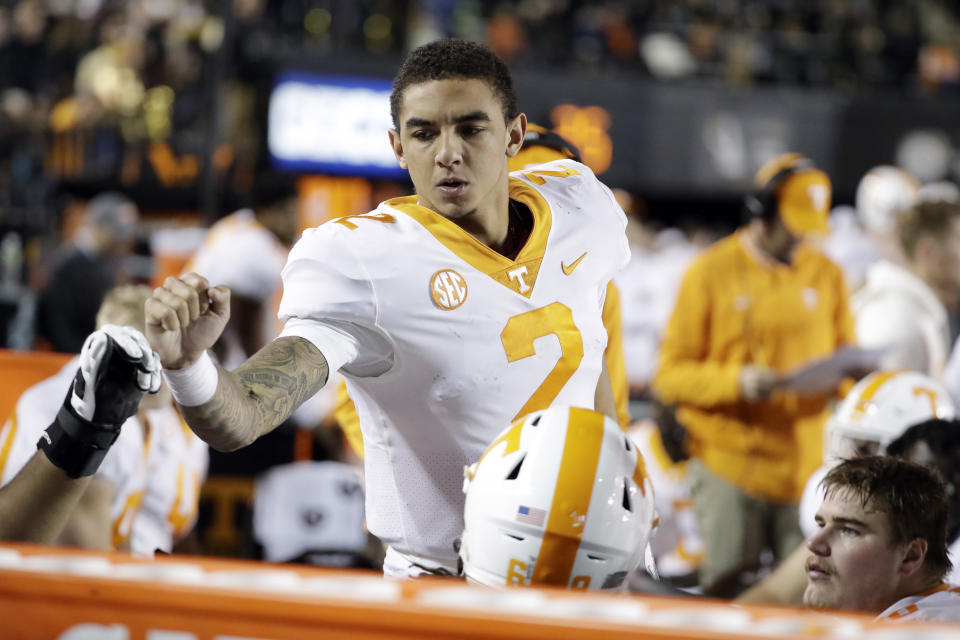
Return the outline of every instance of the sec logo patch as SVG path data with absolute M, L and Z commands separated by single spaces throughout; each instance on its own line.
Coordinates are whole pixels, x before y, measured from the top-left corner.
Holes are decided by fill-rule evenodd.
M 465 279 L 454 270 L 445 269 L 436 272 L 431 278 L 430 285 L 430 291 L 433 302 L 439 308 L 443 310 L 453 310 L 462 305 L 466 299 L 468 290 Z

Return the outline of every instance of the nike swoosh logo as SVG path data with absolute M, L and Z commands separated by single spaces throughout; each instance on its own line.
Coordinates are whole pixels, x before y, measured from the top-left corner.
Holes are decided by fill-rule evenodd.
M 568 265 L 564 264 L 561 260 L 561 267 L 565 275 L 571 275 L 572 273 L 586 256 L 587 251 L 578 258 L 575 261 Z

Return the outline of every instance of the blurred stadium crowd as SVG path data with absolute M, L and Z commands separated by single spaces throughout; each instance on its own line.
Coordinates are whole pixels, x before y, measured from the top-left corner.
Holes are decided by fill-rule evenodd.
M 492 3 L 469 0 L 431 0 L 427 2 L 250 0 L 222 3 L 177 0 L 128 2 L 52 0 L 17 0 L 0 4 L 0 135 L 5 197 L 15 201 L 0 206 L 24 206 L 42 195 L 44 169 L 56 164 L 43 140 L 53 134 L 78 129 L 97 139 L 97 156 L 83 161 L 109 167 L 121 144 L 98 128 L 116 127 L 125 142 L 168 139 L 171 131 L 200 138 L 204 126 L 219 125 L 239 156 L 255 153 L 258 123 L 255 93 L 276 60 L 328 55 L 366 54 L 386 59 L 437 37 L 454 36 L 488 41 L 494 50 L 517 69 L 546 67 L 591 70 L 627 70 L 632 74 L 670 80 L 694 78 L 735 85 L 770 83 L 848 89 L 891 89 L 919 92 L 954 92 L 960 84 L 960 20 L 952 3 L 930 0 L 907 2 L 870 2 L 851 0 L 812 3 L 729 0 L 723 2 L 520 0 Z M 209 83 L 224 56 L 222 42 L 229 43 L 226 96 L 217 96 Z M 218 123 L 210 123 L 209 102 L 218 100 L 223 113 Z M 60 169 L 77 171 L 76 158 Z
M 701 0 L 517 0 L 489 3 L 472 0 L 276 0 L 130 0 L 0 0 L 0 348 L 77 353 L 95 327 L 101 301 L 116 285 L 157 284 L 163 276 L 194 268 L 215 283 L 228 282 L 236 295 L 231 331 L 218 354 L 221 362 L 241 362 L 275 335 L 278 273 L 298 228 L 310 226 L 295 178 L 270 170 L 265 143 L 268 94 L 276 71 L 299 59 L 344 56 L 393 71 L 402 53 L 447 35 L 486 43 L 516 71 L 557 70 L 593 74 L 624 74 L 666 84 L 694 83 L 738 88 L 765 85 L 866 94 L 880 91 L 947 100 L 960 91 L 960 8 L 946 0 L 877 1 Z M 797 286 L 808 308 L 834 296 L 842 301 L 829 347 L 787 358 L 759 320 L 757 380 L 731 382 L 759 407 L 748 420 L 797 414 L 816 423 L 816 444 L 836 386 L 848 392 L 855 381 L 831 379 L 858 370 L 911 368 L 934 379 L 951 372 L 931 414 L 910 415 L 914 422 L 951 418 L 960 394 L 960 357 L 953 348 L 960 329 L 960 261 L 951 220 L 941 224 L 940 204 L 956 217 L 960 192 L 949 180 L 926 186 L 900 169 L 884 166 L 863 178 L 860 192 L 842 194 L 816 230 L 820 247 L 844 272 L 824 289 Z M 701 312 L 709 273 L 687 271 L 705 249 L 730 240 L 734 223 L 648 210 L 643 195 L 610 185 L 627 216 L 631 261 L 618 277 L 631 430 L 651 472 L 664 525 L 652 552 L 669 582 L 696 591 L 706 548 L 685 460 L 709 457 L 705 424 L 743 399 L 717 390 L 717 402 L 698 405 L 702 389 L 683 389 L 683 381 L 659 379 L 658 363 L 676 364 L 687 351 L 711 352 L 711 330 L 695 347 L 682 341 L 693 332 L 676 317 Z M 163 487 L 182 550 L 370 568 L 383 565 L 383 549 L 363 529 L 362 488 L 352 464 L 349 399 L 332 383 L 325 394 L 277 431 L 236 455 L 210 454 L 208 483 L 199 489 L 207 459 L 192 462 L 198 487 Z M 793 400 L 770 400 L 774 384 L 812 384 L 778 379 L 763 390 L 766 369 L 784 370 L 852 343 L 853 331 L 867 335 L 865 308 L 874 303 L 870 268 L 885 259 L 918 276 L 933 328 L 925 333 L 926 357 L 841 366 Z M 719 575 L 705 588 L 714 595 L 733 596 L 771 572 L 784 555 L 773 540 L 745 561 L 750 577 Z M 351 197 L 352 182 L 337 182 L 340 214 L 367 211 L 384 198 L 410 190 L 405 181 L 372 180 Z M 788 163 L 754 185 L 776 201 L 791 172 L 816 171 L 830 201 L 830 177 L 818 169 Z M 312 496 L 331 505 L 329 512 L 302 512 L 291 487 L 325 487 Z M 794 518 L 806 475 L 778 495 Z M 783 473 L 809 473 L 821 463 L 820 447 L 811 455 Z M 339 466 L 308 470 L 282 466 L 295 460 L 333 461 Z M 772 215 L 765 204 L 738 222 L 748 226 Z M 885 448 L 911 424 L 897 424 L 891 438 L 862 437 Z M 344 524 L 337 530 L 301 532 L 332 518 Z M 866 404 L 883 382 L 854 388 Z M 724 291 L 738 313 L 752 300 Z M 861 292 L 853 300 L 855 318 L 847 311 L 847 288 Z M 941 178 L 956 168 L 953 156 L 944 159 Z M 894 164 L 896 157 L 875 157 L 874 165 Z M 184 451 L 197 444 L 186 430 Z M 714 477 L 700 474 L 700 491 Z M 794 594 L 766 600 L 796 602 Z M 194 520 L 200 531 L 186 538 Z M 8 457 L 0 450 L 0 472 Z

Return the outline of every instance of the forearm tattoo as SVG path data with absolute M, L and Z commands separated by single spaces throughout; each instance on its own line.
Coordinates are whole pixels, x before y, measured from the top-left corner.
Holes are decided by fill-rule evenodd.
M 193 407 L 180 407 L 181 414 L 194 431 L 203 439 L 219 450 L 233 450 L 249 444 L 287 419 L 299 405 L 311 397 L 326 383 L 328 376 L 328 365 L 322 353 L 309 341 L 296 337 L 281 337 L 268 344 L 232 372 L 221 370 L 217 389 L 213 397 L 205 404 Z

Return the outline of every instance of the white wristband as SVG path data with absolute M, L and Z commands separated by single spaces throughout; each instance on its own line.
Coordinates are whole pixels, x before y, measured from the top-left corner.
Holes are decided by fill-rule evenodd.
M 163 369 L 163 375 L 176 403 L 185 407 L 197 406 L 205 403 L 213 397 L 219 381 L 219 374 L 216 366 L 205 350 L 200 358 L 195 362 L 181 369 Z

